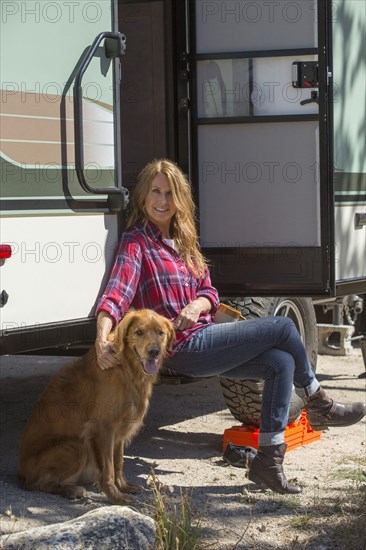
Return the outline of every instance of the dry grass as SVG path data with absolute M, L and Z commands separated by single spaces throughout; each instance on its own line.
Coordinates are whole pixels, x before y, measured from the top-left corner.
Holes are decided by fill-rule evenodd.
M 202 513 L 197 516 L 192 506 L 192 500 L 189 494 L 181 492 L 180 497 L 180 501 L 178 506 L 173 498 L 173 491 L 162 483 L 157 478 L 154 467 L 152 467 L 148 481 L 153 493 L 153 503 L 154 517 L 156 524 L 156 538 L 157 536 L 156 550 L 202 550 L 207 547 L 202 540 Z

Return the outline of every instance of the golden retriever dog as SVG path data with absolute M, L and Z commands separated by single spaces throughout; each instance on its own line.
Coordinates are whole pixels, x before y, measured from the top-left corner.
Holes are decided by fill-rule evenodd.
M 138 432 L 148 408 L 153 386 L 167 349 L 172 347 L 175 336 L 173 326 L 168 320 L 151 310 L 128 311 L 109 339 L 114 343 L 119 365 L 103 372 L 97 364 L 95 348 L 91 348 L 87 354 L 73 364 L 67 365 L 55 374 L 39 399 L 35 410 L 26 427 L 20 446 L 20 463 L 19 480 L 22 487 L 28 490 L 35 490 L 58 494 L 70 498 L 79 498 L 85 495 L 85 488 L 97 483 L 111 503 L 130 504 L 135 498 L 125 493 L 137 492 L 139 486 L 127 484 L 123 474 L 124 446 Z

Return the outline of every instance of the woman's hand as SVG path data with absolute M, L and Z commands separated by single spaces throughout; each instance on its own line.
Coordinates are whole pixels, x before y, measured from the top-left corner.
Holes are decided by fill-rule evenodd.
M 181 331 L 188 329 L 194 326 L 199 318 L 202 311 L 206 312 L 210 311 L 211 307 L 211 303 L 207 298 L 201 297 L 189 303 L 186 307 L 184 307 L 173 323 L 176 330 Z
M 97 358 L 97 362 L 101 370 L 107 370 L 114 367 L 119 363 L 116 357 L 115 352 L 114 344 L 106 340 L 97 339 L 95 343 L 96 352 Z
M 101 310 L 97 317 L 97 335 L 95 345 L 97 358 L 97 362 L 102 371 L 115 367 L 118 363 L 115 353 L 115 348 L 113 343 L 107 340 L 113 325 L 113 319 L 109 314 Z

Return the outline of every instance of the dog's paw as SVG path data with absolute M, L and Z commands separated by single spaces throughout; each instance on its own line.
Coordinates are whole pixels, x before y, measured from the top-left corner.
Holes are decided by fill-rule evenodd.
M 64 486 L 63 491 L 63 496 L 70 499 L 78 499 L 82 498 L 86 496 L 86 491 L 84 487 L 80 486 Z
M 109 501 L 115 504 L 125 505 L 132 504 L 136 502 L 136 497 L 121 491 L 116 485 L 112 487 L 109 485 L 108 487 L 104 487 L 103 489 Z
M 130 494 L 120 493 L 120 497 L 115 502 L 116 504 L 125 505 L 131 505 L 136 504 L 137 499 L 136 498 L 136 497 Z
M 119 490 L 123 493 L 130 493 L 134 494 L 139 493 L 142 489 L 141 485 L 135 484 L 131 484 L 127 482 L 124 480 L 116 480 L 116 485 Z
M 136 494 L 140 492 L 142 488 L 140 485 L 136 484 L 125 483 L 125 484 L 121 490 L 123 492 L 127 493 Z

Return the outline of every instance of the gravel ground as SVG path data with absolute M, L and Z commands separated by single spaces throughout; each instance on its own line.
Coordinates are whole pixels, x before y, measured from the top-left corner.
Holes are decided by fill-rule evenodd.
M 166 486 L 168 506 L 179 505 L 182 493 L 189 495 L 193 516 L 202 521 L 204 547 L 216 550 L 249 549 L 366 550 L 366 425 L 365 420 L 349 428 L 331 429 L 323 434 L 320 440 L 287 453 L 285 463 L 286 476 L 304 486 L 301 496 L 283 496 L 260 490 L 245 478 L 243 469 L 227 466 L 222 459 L 223 431 L 236 424 L 225 405 L 217 379 L 210 379 L 192 384 L 159 386 L 155 388 L 149 412 L 143 429 L 127 450 L 126 473 L 128 480 L 145 486 L 136 505 L 136 509 L 152 515 L 152 496 L 146 481 L 153 464 L 158 480 Z M 89 492 L 87 497 L 73 502 L 53 495 L 20 491 L 16 480 L 18 445 L 26 420 L 51 373 L 71 359 L 27 356 L 1 357 L 1 434 L 0 479 L 1 483 L 0 526 L 2 534 L 67 520 L 108 503 L 102 493 Z M 323 387 L 339 400 L 365 400 L 365 380 L 357 377 L 365 370 L 360 350 L 347 357 L 319 356 L 317 373 Z

